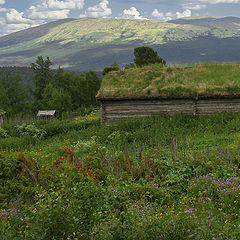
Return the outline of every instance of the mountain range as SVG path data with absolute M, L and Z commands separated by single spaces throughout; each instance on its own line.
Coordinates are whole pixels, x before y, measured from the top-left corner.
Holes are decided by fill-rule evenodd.
M 88 18 L 76 19 L 64 19 L 14 33 L 0 37 L 0 66 L 18 66 L 22 67 L 29 66 L 40 55 L 45 57 L 49 56 L 56 68 L 59 64 L 65 69 L 77 71 L 84 71 L 92 69 L 99 71 L 115 62 L 122 66 L 132 62 L 134 57 L 133 53 L 135 47 L 146 45 L 154 48 L 163 59 L 169 64 L 187 63 L 217 61 L 219 62 L 230 61 L 240 61 L 240 18 L 234 17 L 217 18 L 215 17 L 198 17 L 196 18 L 185 18 L 164 22 L 145 20 L 113 19 L 109 18 L 99 19 Z

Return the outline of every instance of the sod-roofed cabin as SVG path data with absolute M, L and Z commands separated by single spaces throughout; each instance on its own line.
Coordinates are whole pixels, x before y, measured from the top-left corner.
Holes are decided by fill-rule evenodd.
M 102 123 L 107 124 L 113 121 L 130 118 L 148 117 L 149 116 L 165 114 L 207 114 L 219 112 L 240 112 L 240 63 L 202 63 L 189 66 L 184 65 L 164 66 L 156 64 L 142 67 L 143 68 L 133 68 L 122 71 L 111 72 L 104 77 L 101 87 L 97 95 L 97 99 L 101 101 L 102 117 Z

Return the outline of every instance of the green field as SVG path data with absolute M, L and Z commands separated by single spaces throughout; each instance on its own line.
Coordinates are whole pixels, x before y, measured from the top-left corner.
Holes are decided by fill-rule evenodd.
M 100 126 L 99 112 L 88 116 L 70 120 L 39 121 L 14 124 L 5 124 L 0 130 L 0 212 L 0 239 L 9 239 L 125 239 L 240 239 L 240 164 L 239 160 L 240 132 L 240 114 L 218 114 L 206 116 L 187 116 L 183 115 L 167 116 L 119 122 L 111 126 Z

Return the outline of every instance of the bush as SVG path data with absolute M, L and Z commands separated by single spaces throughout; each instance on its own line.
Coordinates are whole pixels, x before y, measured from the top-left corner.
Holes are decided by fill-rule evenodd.
M 0 138 L 7 138 L 9 136 L 6 130 L 1 127 L 0 128 Z
M 55 120 L 57 121 L 49 121 L 40 123 L 39 126 L 40 127 L 46 132 L 46 136 L 48 137 L 52 137 L 61 134 L 66 133 L 73 130 L 79 130 L 86 129 L 92 126 L 100 125 L 100 120 L 98 119 L 93 119 L 89 120 L 85 120 L 83 121 L 79 120 L 75 121 L 69 120 L 61 121 Z
M 104 76 L 108 73 L 112 71 L 119 71 L 120 70 L 119 66 L 115 63 L 114 63 L 109 67 L 105 67 L 102 72 L 103 77 Z
M 30 124 L 24 123 L 20 125 L 18 125 L 16 127 L 17 131 L 20 135 L 21 136 L 31 136 L 31 137 L 40 139 L 45 137 L 47 133 L 42 129 L 37 128 L 34 123 Z
M 17 197 L 17 195 L 25 201 L 29 201 L 28 200 L 33 198 L 34 194 L 34 184 L 28 180 L 28 178 L 23 175 L 18 161 L 17 162 L 16 156 L 12 155 L 8 156 L 0 154 L 0 170 L 1 168 L 0 177 L 0 208 L 6 208 L 9 204 L 11 202 Z

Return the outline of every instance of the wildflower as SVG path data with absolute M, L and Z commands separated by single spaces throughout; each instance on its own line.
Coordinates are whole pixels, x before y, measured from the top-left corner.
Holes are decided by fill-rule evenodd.
M 193 212 L 191 208 L 188 209 L 183 212 L 188 213 L 192 213 Z

